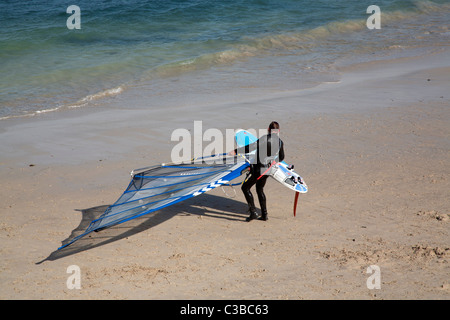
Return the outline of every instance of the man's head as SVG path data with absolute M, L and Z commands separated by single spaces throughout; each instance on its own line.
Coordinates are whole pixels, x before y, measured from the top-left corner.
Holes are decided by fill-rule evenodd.
M 273 121 L 269 124 L 268 132 L 271 133 L 279 133 L 280 129 L 280 127 L 278 123 L 279 122 Z

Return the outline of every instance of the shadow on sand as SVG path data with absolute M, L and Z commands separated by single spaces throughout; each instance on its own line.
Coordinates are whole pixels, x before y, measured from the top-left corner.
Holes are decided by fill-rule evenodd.
M 112 227 L 96 232 L 92 232 L 81 238 L 67 247 L 54 251 L 45 259 L 35 264 L 40 264 L 46 261 L 52 261 L 111 243 L 144 231 L 164 222 L 178 214 L 208 216 L 221 219 L 245 221 L 246 212 L 246 206 L 242 202 L 231 199 L 208 194 L 204 194 L 201 198 L 192 198 L 183 202 L 154 212 Z M 108 208 L 108 204 L 87 209 L 77 210 L 82 212 L 82 219 L 78 227 L 74 229 L 69 237 L 61 242 L 64 245 L 85 231 L 92 220 L 98 218 Z M 238 211 L 240 214 L 233 213 Z

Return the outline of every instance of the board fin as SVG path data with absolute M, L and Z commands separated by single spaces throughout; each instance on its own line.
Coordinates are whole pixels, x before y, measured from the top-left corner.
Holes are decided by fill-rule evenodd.
M 295 195 L 294 204 L 294 208 L 293 212 L 295 218 L 296 215 L 297 204 L 298 200 L 299 192 L 296 192 Z

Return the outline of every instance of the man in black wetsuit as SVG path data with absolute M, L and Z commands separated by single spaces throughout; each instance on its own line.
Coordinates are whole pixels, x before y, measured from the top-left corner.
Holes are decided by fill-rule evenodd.
M 230 152 L 231 156 L 238 153 L 249 153 L 255 150 L 257 150 L 255 159 L 252 162 L 250 168 L 250 176 L 243 184 L 241 188 L 248 204 L 250 216 L 245 221 L 250 221 L 256 219 L 266 221 L 268 218 L 266 203 L 266 198 L 264 192 L 264 187 L 269 176 L 265 174 L 269 172 L 274 162 L 282 162 L 285 156 L 284 153 L 283 143 L 279 136 L 279 131 L 280 125 L 274 121 L 270 123 L 268 130 L 268 134 L 262 137 L 255 142 L 244 147 L 236 149 Z M 261 209 L 261 216 L 258 215 L 256 209 L 253 196 L 250 190 L 253 185 L 256 185 L 256 189 Z

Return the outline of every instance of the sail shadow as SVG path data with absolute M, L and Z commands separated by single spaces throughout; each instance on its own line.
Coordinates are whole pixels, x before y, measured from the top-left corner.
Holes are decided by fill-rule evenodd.
M 192 198 L 185 201 L 156 211 L 128 221 L 102 230 L 98 232 L 91 232 L 68 246 L 53 252 L 46 258 L 35 264 L 40 264 L 46 261 L 52 261 L 105 245 L 128 237 L 147 230 L 164 222 L 178 214 L 206 216 L 221 219 L 240 221 L 245 221 L 244 203 L 228 198 L 208 194 L 204 194 L 199 198 Z M 62 246 L 70 242 L 76 237 L 84 233 L 91 222 L 100 217 L 109 206 L 107 204 L 86 209 L 78 210 L 82 212 L 82 218 L 79 225 L 73 230 L 68 238 L 62 241 Z

